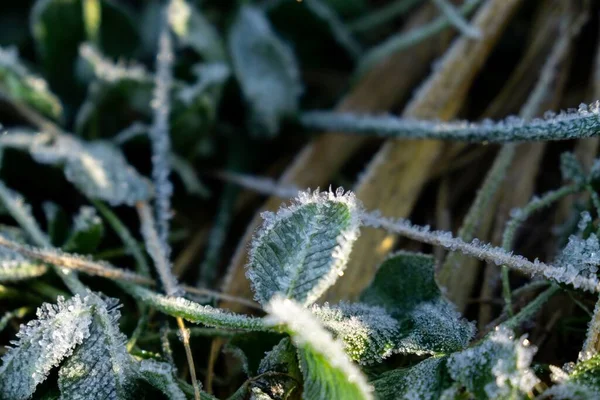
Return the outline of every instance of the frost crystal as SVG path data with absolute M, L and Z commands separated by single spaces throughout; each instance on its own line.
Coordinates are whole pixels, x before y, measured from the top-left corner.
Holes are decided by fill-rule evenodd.
M 359 368 L 353 364 L 344 351 L 342 343 L 335 340 L 329 332 L 324 329 L 310 312 L 293 301 L 276 296 L 266 306 L 266 310 L 269 314 L 266 318 L 267 325 L 284 325 L 291 336 L 294 343 L 299 349 L 300 365 L 304 380 L 304 398 L 311 399 L 372 399 L 372 389 Z
M 327 304 L 321 307 L 316 305 L 312 306 L 311 310 L 316 317 L 321 320 L 322 324 L 344 343 L 344 350 L 353 360 L 363 364 L 370 364 L 381 361 L 394 353 L 396 349 L 396 342 L 400 333 L 398 324 L 382 307 L 370 306 L 358 303 L 342 303 L 337 306 L 331 307 Z
M 37 319 L 21 326 L 17 335 L 18 340 L 11 343 L 16 347 L 10 347 L 2 359 L 2 367 L 0 367 L 0 393 L 10 399 L 28 399 L 33 393 L 37 385 L 45 380 L 51 369 L 56 366 L 65 358 L 72 354 L 74 348 L 90 336 L 90 326 L 92 322 L 91 309 L 88 297 L 82 300 L 78 295 L 66 301 L 60 296 L 56 305 L 44 303 L 37 311 Z
M 319 298 L 343 273 L 353 244 L 359 233 L 360 217 L 360 206 L 352 193 L 344 193 L 342 189 L 335 192 L 301 192 L 289 206 L 280 208 L 277 214 L 263 213 L 264 224 L 254 238 L 247 267 L 247 275 L 253 286 L 256 300 L 265 305 L 273 295 L 280 294 L 300 302 L 304 305 L 309 305 Z
M 514 395 L 530 392 L 539 381 L 529 366 L 536 351 L 536 347 L 531 347 L 525 337 L 515 341 L 513 332 L 503 327 L 498 327 L 486 340 L 476 346 L 450 356 L 447 363 L 449 372 L 452 378 L 465 386 L 467 390 L 477 398 L 507 398 Z

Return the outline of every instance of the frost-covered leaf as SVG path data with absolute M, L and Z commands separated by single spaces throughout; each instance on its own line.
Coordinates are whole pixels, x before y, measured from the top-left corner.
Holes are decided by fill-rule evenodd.
M 138 201 L 144 201 L 149 199 L 151 195 L 151 188 L 147 182 L 134 168 L 129 165 L 120 150 L 109 143 L 100 141 L 92 142 L 85 142 L 71 135 L 65 134 L 51 137 L 42 133 L 38 134 L 29 134 L 29 146 L 23 146 L 19 143 L 19 147 L 13 143 L 12 133 L 7 133 L 0 141 L 0 146 L 2 145 L 27 149 L 35 160 L 39 163 L 64 166 L 65 177 L 86 195 L 92 198 L 106 201 L 114 206 L 126 204 L 133 205 Z M 22 141 L 28 135 L 21 132 L 14 132 Z
M 93 398 L 123 400 L 130 399 L 135 387 L 136 372 L 133 360 L 126 350 L 126 337 L 119 330 L 118 321 L 120 317 L 118 301 L 114 299 L 103 299 L 91 292 L 87 300 L 93 305 L 92 323 L 89 329 L 89 336 L 62 365 L 59 371 L 58 383 L 61 393 L 61 400 L 81 400 Z
M 50 91 L 45 80 L 30 73 L 26 67 L 21 63 L 16 48 L 10 48 L 6 49 L 0 47 L 0 89 L 4 94 L 13 99 L 31 106 L 43 114 L 58 120 L 62 115 L 62 106 L 59 99 Z
M 572 181 L 580 184 L 586 182 L 586 177 L 585 173 L 581 164 L 574 154 L 570 152 L 566 152 L 561 154 L 560 163 L 560 167 L 562 176 L 564 180 L 568 181 Z
M 90 336 L 90 326 L 92 322 L 91 307 L 87 299 L 82 300 L 78 295 L 68 300 L 59 297 L 57 305 L 44 304 L 37 311 L 37 319 L 23 325 L 17 335 L 18 339 L 3 357 L 0 369 L 0 392 L 5 398 L 16 399 L 28 399 L 33 393 L 37 385 L 45 380 L 52 368 L 56 366 L 65 358 L 72 354 L 74 348 Z
M 345 353 L 352 359 L 362 364 L 370 364 L 381 361 L 396 352 L 396 343 L 400 334 L 398 323 L 381 307 L 367 305 L 359 303 L 340 303 L 339 305 L 331 307 L 327 304 L 323 306 L 312 305 L 311 310 L 324 326 L 334 334 L 338 340 L 343 341 Z
M 446 358 L 440 358 L 432 357 L 410 367 L 397 369 L 386 372 L 372 381 L 377 396 L 381 399 L 414 400 L 412 399 L 429 400 L 436 400 L 441 398 L 442 394 L 451 384 L 451 380 L 446 371 Z
M 64 245 L 62 250 L 69 252 L 75 252 L 83 254 L 88 254 L 93 252 L 100 243 L 104 233 L 104 226 L 102 220 L 97 214 L 96 209 L 88 206 L 80 207 L 79 213 L 74 218 L 71 234 Z
M 259 366 L 267 353 L 281 340 L 282 335 L 270 332 L 245 332 L 234 336 L 225 346 L 225 350 L 233 355 L 241 361 L 243 371 L 250 377 L 258 375 Z
M 276 294 L 293 299 L 306 306 L 317 300 L 337 279 L 345 269 L 352 246 L 359 233 L 360 215 L 360 207 L 352 193 L 344 194 L 342 189 L 336 193 L 330 192 L 302 192 L 289 206 L 281 208 L 276 214 L 270 213 L 263 213 L 264 222 L 253 241 L 247 268 L 247 276 L 251 280 L 257 301 L 264 305 Z
M 419 253 L 398 252 L 382 263 L 372 283 L 361 295 L 361 301 L 369 305 L 382 307 L 394 318 L 398 320 L 400 333 L 396 343 L 396 352 L 423 354 L 447 353 L 465 348 L 474 334 L 474 326 L 463 319 L 450 302 L 444 298 L 434 279 L 435 263 L 433 257 Z
M 211 61 L 224 60 L 225 54 L 224 43 L 217 30 L 199 10 L 184 0 L 175 0 L 170 2 L 169 9 L 169 21 L 171 28 L 178 38 L 180 43 L 193 49 L 197 52 L 207 61 Z
M 164 362 L 160 362 L 150 359 L 145 359 L 140 362 L 139 367 L 139 372 L 143 379 L 159 390 L 170 400 L 186 400 L 187 398 L 175 380 L 173 369 L 170 364 Z
M 524 394 L 530 391 L 539 381 L 529 366 L 536 351 L 525 338 L 515 339 L 512 331 L 500 326 L 481 343 L 473 347 L 449 356 L 447 365 L 450 376 L 461 384 L 477 399 L 507 399 L 524 398 Z
M 269 314 L 266 321 L 270 324 L 279 326 L 283 325 L 285 330 L 290 334 L 293 342 L 297 347 L 300 365 L 304 380 L 303 393 L 303 398 L 307 400 L 330 399 L 373 399 L 372 391 L 360 369 L 351 361 L 344 351 L 343 345 L 340 341 L 336 341 L 328 331 L 324 329 L 310 312 L 292 300 L 276 297 L 267 304 L 266 309 Z
M 234 73 L 242 89 L 243 94 L 251 109 L 251 120 L 253 131 L 260 135 L 273 136 L 278 132 L 281 119 L 295 114 L 298 108 L 298 99 L 302 91 L 298 67 L 292 50 L 275 33 L 263 12 L 259 9 L 245 4 L 240 9 L 230 30 L 228 40 L 228 45 Z

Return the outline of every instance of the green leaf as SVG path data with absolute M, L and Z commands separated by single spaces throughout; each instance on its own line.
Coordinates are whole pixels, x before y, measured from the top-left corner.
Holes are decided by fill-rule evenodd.
M 449 356 L 447 365 L 450 376 L 461 384 L 477 399 L 513 399 L 526 398 L 525 394 L 531 391 L 539 381 L 529 366 L 536 351 L 535 347 L 530 347 L 528 342 L 524 337 L 516 341 L 513 332 L 504 327 L 500 326 L 481 343 L 476 346 Z
M 90 326 L 92 322 L 91 307 L 87 298 L 82 300 L 78 295 L 66 301 L 60 296 L 56 305 L 44 304 L 37 311 L 37 319 L 30 322 L 26 325 L 22 325 L 17 335 L 18 339 L 3 357 L 0 369 L 0 392 L 6 398 L 15 399 L 27 399 L 34 393 L 36 386 L 45 380 L 52 368 L 56 366 L 73 352 L 74 348 L 90 336 Z
M 283 207 L 276 213 L 263 213 L 264 222 L 253 241 L 246 273 L 252 283 L 256 300 L 265 305 L 276 293 L 299 302 L 305 306 L 313 303 L 331 286 L 344 271 L 353 243 L 358 236 L 360 223 L 359 212 L 360 207 L 352 193 L 344 194 L 343 191 L 315 193 L 301 192 L 290 206 Z
M 220 61 L 225 59 L 225 54 L 224 43 L 217 30 L 203 14 L 195 7 L 191 5 L 185 0 L 175 0 L 170 2 L 169 17 L 169 22 L 173 31 L 176 35 L 182 45 L 190 47 L 203 57 L 205 61 Z
M 327 303 L 323 306 L 312 305 L 311 310 L 324 326 L 334 334 L 338 340 L 343 342 L 345 351 L 351 359 L 361 364 L 369 364 L 380 362 L 396 352 L 397 348 L 396 343 L 400 334 L 398 323 L 381 307 L 370 306 L 359 303 L 340 303 L 339 305 L 331 307 Z
M 41 113 L 54 119 L 60 119 L 62 116 L 62 106 L 59 99 L 51 92 L 45 80 L 38 76 L 31 74 L 25 66 L 21 63 L 16 48 L 11 48 L 5 49 L 0 47 L 0 90 L 11 99 L 21 103 L 27 104 Z
M 89 254 L 96 250 L 102 239 L 104 232 L 104 226 L 102 220 L 97 214 L 96 209 L 92 207 L 85 206 L 80 208 L 79 212 L 74 218 L 72 230 L 70 235 L 63 247 L 63 251 L 85 254 Z
M 557 367 L 550 366 L 552 373 L 552 378 L 557 384 L 544 392 L 542 398 L 549 398 L 559 400 L 585 400 L 600 397 L 600 355 L 596 354 L 588 358 L 581 360 L 575 365 L 571 363 L 566 365 L 563 370 Z
M 398 353 L 432 354 L 453 352 L 465 348 L 474 334 L 474 326 L 462 318 L 451 303 L 445 299 L 435 281 L 435 262 L 432 256 L 416 253 L 398 252 L 382 263 L 372 283 L 361 295 L 361 301 L 369 305 L 382 307 L 394 318 L 398 320 L 400 328 L 400 334 L 396 344 Z
M 242 89 L 243 94 L 251 110 L 251 127 L 256 134 L 266 136 L 274 136 L 278 131 L 282 118 L 294 115 L 298 108 L 298 99 L 302 91 L 298 69 L 293 52 L 275 33 L 263 12 L 259 9 L 245 4 L 240 9 L 230 30 L 228 38 L 228 45 L 234 73 Z
M 411 367 L 392 370 L 384 373 L 372 382 L 375 388 L 377 396 L 382 399 L 407 399 L 436 400 L 441 398 L 443 391 L 451 385 L 451 380 L 445 369 L 446 358 L 439 358 L 433 357 L 420 362 Z
M 160 362 L 150 359 L 145 359 L 140 362 L 139 367 L 139 372 L 143 379 L 159 390 L 170 400 L 185 400 L 188 399 L 175 380 L 173 368 L 168 363 Z
M 87 300 L 93 305 L 93 318 L 88 338 L 75 351 L 60 368 L 58 382 L 62 400 L 95 398 L 130 399 L 135 387 L 136 372 L 133 360 L 126 350 L 126 337 L 119 330 L 118 321 L 120 317 L 118 300 L 107 298 L 103 299 L 91 292 Z
M 307 400 L 330 399 L 372 399 L 372 389 L 367 383 L 366 379 L 360 370 L 349 358 L 345 353 L 341 342 L 335 340 L 329 332 L 325 330 L 310 312 L 292 300 L 275 297 L 266 307 L 268 314 L 267 323 L 278 326 L 283 325 L 285 330 L 290 334 L 293 342 L 297 347 L 301 370 L 304 378 L 303 398 Z

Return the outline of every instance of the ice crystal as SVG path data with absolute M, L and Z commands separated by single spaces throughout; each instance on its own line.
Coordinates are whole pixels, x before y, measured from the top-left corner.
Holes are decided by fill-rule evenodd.
M 139 368 L 139 372 L 143 379 L 159 390 L 170 400 L 187 400 L 186 396 L 178 385 L 175 378 L 173 368 L 168 363 L 160 362 L 150 359 L 145 359 L 140 362 Z

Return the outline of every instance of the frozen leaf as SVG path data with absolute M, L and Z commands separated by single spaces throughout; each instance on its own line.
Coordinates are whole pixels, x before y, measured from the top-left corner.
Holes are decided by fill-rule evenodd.
M 81 400 L 93 398 L 112 399 L 130 399 L 135 387 L 136 372 L 133 360 L 126 350 L 126 337 L 119 330 L 118 321 L 120 317 L 118 301 L 114 299 L 103 299 L 91 292 L 88 298 L 93 308 L 92 323 L 89 329 L 89 336 L 75 351 L 60 368 L 58 382 L 61 393 L 61 400 Z
M 300 368 L 304 377 L 303 398 L 307 400 L 328 399 L 373 399 L 372 388 L 368 384 L 365 377 L 361 371 L 349 358 L 344 351 L 343 344 L 335 339 L 318 321 L 310 312 L 294 301 L 277 296 L 266 305 L 266 310 L 269 314 L 266 319 L 266 323 L 275 326 L 282 326 L 288 332 L 297 348 L 300 361 Z
M 344 349 L 350 358 L 362 364 L 370 364 L 381 361 L 396 352 L 396 343 L 400 333 L 398 323 L 381 307 L 367 305 L 359 303 L 342 303 L 337 306 L 330 307 L 327 303 L 323 306 L 312 305 L 311 311 L 320 320 L 324 327 L 331 331 L 344 345 Z
M 0 47 L 0 87 L 3 93 L 10 98 L 31 106 L 43 114 L 58 120 L 62 115 L 62 106 L 59 99 L 51 92 L 45 80 L 30 73 L 26 67 L 21 63 L 16 48 L 10 48 L 6 49 Z
M 561 154 L 560 163 L 560 167 L 563 180 L 568 181 L 572 181 L 576 183 L 582 184 L 586 181 L 586 177 L 585 173 L 581 164 L 573 153 L 569 152 L 564 152 L 566 153 Z
M 419 253 L 397 252 L 381 264 L 372 283 L 361 295 L 361 301 L 369 305 L 382 307 L 394 318 L 398 320 L 399 332 L 395 352 L 423 354 L 447 353 L 465 348 L 474 334 L 474 326 L 463 319 L 450 302 L 444 298 L 434 279 L 435 265 L 433 257 Z
M 503 327 L 499 327 L 481 343 L 476 346 L 451 355 L 448 360 L 448 371 L 452 378 L 460 383 L 477 399 L 503 399 L 524 398 L 524 394 L 530 392 L 539 381 L 529 366 L 536 351 L 525 338 L 516 339 L 511 331 Z
M 225 60 L 225 53 L 224 44 L 217 30 L 199 10 L 184 0 L 175 0 L 170 2 L 169 9 L 169 21 L 171 28 L 176 35 L 180 43 L 193 49 L 207 61 Z
M 377 396 L 382 399 L 412 400 L 416 399 L 425 400 L 435 400 L 440 399 L 444 390 L 451 385 L 451 380 L 446 371 L 446 358 L 437 358 L 433 357 L 420 362 L 411 367 L 392 370 L 384 373 L 372 381 Z
M 102 221 L 96 212 L 96 208 L 85 206 L 80 208 L 79 212 L 74 218 L 71 234 L 64 245 L 62 250 L 69 252 L 74 252 L 86 254 L 92 253 L 100 243 L 104 233 L 104 226 Z
M 114 206 L 126 204 L 133 205 L 138 201 L 149 200 L 151 193 L 151 189 L 148 183 L 134 168 L 129 165 L 120 150 L 107 142 L 84 142 L 73 136 L 67 134 L 51 137 L 44 134 L 33 134 L 28 149 L 33 158 L 39 163 L 64 166 L 64 172 L 67 179 L 86 195 L 92 198 L 106 201 Z M 3 137 L 0 145 L 10 145 L 11 132 Z
M 253 131 L 266 136 L 273 136 L 278 132 L 281 119 L 295 114 L 298 108 L 298 99 L 302 91 L 299 73 L 295 57 L 291 49 L 276 35 L 263 12 L 259 9 L 245 4 L 240 9 L 229 32 L 228 45 L 233 67 L 233 71 L 242 89 L 243 94 L 251 109 L 251 120 Z
M 7 398 L 14 399 L 28 399 L 33 393 L 37 385 L 44 381 L 52 368 L 58 366 L 62 360 L 72 354 L 75 347 L 79 345 L 90 336 L 90 326 L 92 322 L 91 307 L 87 298 L 82 300 L 78 295 L 68 300 L 59 297 L 57 305 L 45 303 L 37 311 L 37 319 L 30 322 L 26 325 L 22 325 L 17 335 L 18 339 L 3 357 L 0 369 L 0 393 Z
M 173 368 L 168 363 L 160 362 L 151 359 L 141 360 L 139 367 L 139 372 L 143 379 L 159 390 L 170 400 L 186 400 L 187 398 L 177 383 L 174 374 Z
M 289 206 L 281 208 L 276 214 L 263 213 L 264 223 L 254 238 L 247 268 L 247 275 L 252 283 L 256 300 L 265 305 L 273 295 L 278 294 L 295 300 L 306 306 L 317 300 L 337 279 L 344 271 L 353 244 L 359 235 L 360 213 L 360 206 L 352 193 L 344 194 L 342 189 L 337 192 L 301 192 Z

